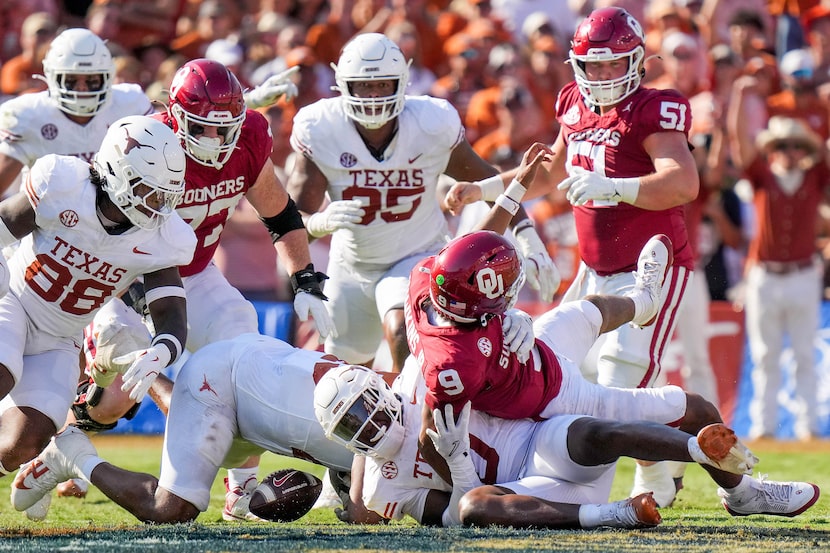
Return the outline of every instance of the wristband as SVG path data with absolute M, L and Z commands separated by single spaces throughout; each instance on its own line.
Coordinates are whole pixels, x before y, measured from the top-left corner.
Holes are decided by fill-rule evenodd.
M 519 211 L 520 203 L 508 197 L 504 194 L 500 194 L 496 199 L 494 203 L 506 211 L 511 215 L 514 215 Z
M 617 178 L 613 179 L 615 186 L 615 190 L 622 201 L 633 205 L 638 197 L 640 185 L 640 177 L 630 177 L 628 178 Z
M 504 191 L 504 184 L 500 174 L 498 174 L 474 183 L 480 187 L 483 201 L 491 202 L 495 201 L 500 194 Z
M 509 185 L 505 191 L 504 189 L 504 195 L 517 203 L 521 203 L 522 200 L 527 190 L 518 180 L 514 178 Z
M 146 289 L 144 294 L 147 305 L 148 305 L 157 300 L 166 297 L 177 297 L 186 298 L 186 294 L 182 286 L 161 286 L 147 290 Z
M 330 277 L 321 272 L 315 270 L 313 264 L 309 263 L 305 268 L 294 273 L 289 279 L 294 293 L 303 292 L 309 293 L 323 300 L 329 299 L 323 293 L 319 284 Z
M 156 346 L 162 341 L 166 341 L 166 344 L 171 352 L 171 358 L 167 365 L 169 365 L 177 361 L 182 352 L 182 346 L 179 340 L 175 335 L 168 333 L 163 333 L 155 336 L 151 343 L 152 346 Z

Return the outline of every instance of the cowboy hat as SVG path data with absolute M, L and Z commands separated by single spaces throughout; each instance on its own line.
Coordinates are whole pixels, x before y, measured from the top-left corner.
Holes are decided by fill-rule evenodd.
M 759 149 L 766 150 L 773 144 L 783 142 L 796 142 L 804 145 L 811 155 L 818 152 L 823 144 L 821 138 L 806 125 L 802 120 L 794 118 L 782 116 L 774 116 L 770 118 L 766 129 L 762 130 L 757 136 L 756 143 Z

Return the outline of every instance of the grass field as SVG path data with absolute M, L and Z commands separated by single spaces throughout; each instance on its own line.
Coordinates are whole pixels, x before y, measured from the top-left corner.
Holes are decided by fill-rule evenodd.
M 686 485 L 672 508 L 661 510 L 665 522 L 657 529 L 634 531 L 605 530 L 589 531 L 557 531 L 498 529 L 444 529 L 422 528 L 410 523 L 396 523 L 381 527 L 351 526 L 340 523 L 329 509 L 316 509 L 295 523 L 227 523 L 220 520 L 224 494 L 220 475 L 214 485 L 210 509 L 190 525 L 142 525 L 92 487 L 87 499 L 55 498 L 48 518 L 42 523 L 31 523 L 5 500 L 0 501 L 0 551 L 35 553 L 64 551 L 137 552 L 263 553 L 281 551 L 325 552 L 426 551 L 476 552 L 606 552 L 693 553 L 726 551 L 732 553 L 830 551 L 830 499 L 823 496 L 810 511 L 794 519 L 771 517 L 732 518 L 719 504 L 715 487 L 701 468 L 690 466 L 685 479 Z M 762 460 L 758 467 L 772 479 L 797 479 L 813 481 L 830 494 L 830 441 L 805 444 L 769 442 L 750 444 Z M 147 437 L 99 436 L 94 440 L 102 456 L 127 468 L 158 474 L 161 438 Z M 323 475 L 319 467 L 267 454 L 263 459 L 259 476 L 283 466 L 292 466 Z M 622 460 L 611 498 L 623 498 L 631 484 L 632 461 Z

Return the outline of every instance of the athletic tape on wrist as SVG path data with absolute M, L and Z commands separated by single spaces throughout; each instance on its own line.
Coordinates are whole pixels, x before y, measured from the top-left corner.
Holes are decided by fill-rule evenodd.
M 515 215 L 518 212 L 520 204 L 514 200 L 508 197 L 501 193 L 496 199 L 494 203 L 498 206 L 509 212 L 511 215 Z
M 166 297 L 178 297 L 185 298 L 186 296 L 184 289 L 180 286 L 162 286 L 146 290 L 145 291 L 145 300 L 148 305 L 157 300 Z
M 501 176 L 498 174 L 474 183 L 480 187 L 483 201 L 491 202 L 495 201 L 500 194 L 504 192 L 504 184 Z
M 527 190 L 519 181 L 514 178 L 504 192 L 505 196 L 520 204 Z
M 182 351 L 182 346 L 179 340 L 176 336 L 169 333 L 163 333 L 155 336 L 151 343 L 152 347 L 157 345 L 163 340 L 165 340 L 174 347 L 170 348 L 172 357 L 168 364 L 169 365 L 175 363 L 181 355 Z

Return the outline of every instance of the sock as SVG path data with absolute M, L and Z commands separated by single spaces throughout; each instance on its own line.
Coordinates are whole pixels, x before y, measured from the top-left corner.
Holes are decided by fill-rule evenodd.
M 91 475 L 93 471 L 97 466 L 105 461 L 96 455 L 90 455 L 80 460 L 76 460 L 76 468 L 87 481 L 91 482 Z
M 8 474 L 12 471 L 7 470 L 3 465 L 1 461 L 0 464 L 0 476 L 1 474 L 3 476 Z
M 579 521 L 580 527 L 588 529 L 600 526 L 601 518 L 601 509 L 604 505 L 596 504 L 582 504 L 579 509 Z
M 690 455 L 694 461 L 700 464 L 711 464 L 710 461 L 711 461 L 708 457 L 702 450 L 697 440 L 697 436 L 693 436 L 688 439 L 688 451 Z
M 732 488 L 722 488 L 730 495 L 735 495 L 740 496 L 746 491 L 750 489 L 751 476 L 743 475 L 741 480 L 739 484 Z
M 232 490 L 238 487 L 247 490 L 252 490 L 258 483 L 257 475 L 258 471 L 258 467 L 248 467 L 244 468 L 240 468 L 228 469 L 228 489 Z

